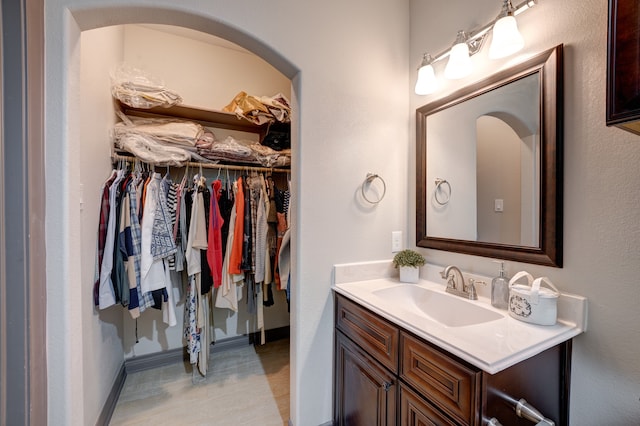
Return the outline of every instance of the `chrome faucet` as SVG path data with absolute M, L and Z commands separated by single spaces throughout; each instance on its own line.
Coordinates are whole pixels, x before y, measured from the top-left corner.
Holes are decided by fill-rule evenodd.
M 465 282 L 464 276 L 458 267 L 453 265 L 449 265 L 444 270 L 440 272 L 441 277 L 447 281 L 446 292 L 472 300 L 477 300 L 477 294 L 475 286 L 476 283 L 481 284 L 486 284 L 481 281 L 477 281 L 473 279 L 469 279 L 469 283 L 468 286 Z M 459 281 L 455 280 L 458 275 Z

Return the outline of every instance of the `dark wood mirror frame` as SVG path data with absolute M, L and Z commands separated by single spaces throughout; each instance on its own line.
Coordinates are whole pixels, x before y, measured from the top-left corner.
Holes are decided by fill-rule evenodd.
M 563 45 L 559 45 L 554 48 L 537 55 L 523 63 L 503 71 L 416 110 L 417 145 L 416 150 L 416 246 L 514 261 L 558 267 L 562 267 L 563 203 Z M 426 220 L 426 210 L 428 197 L 426 192 L 427 118 L 430 114 L 458 104 L 533 73 L 540 73 L 540 110 L 541 138 L 540 181 L 539 243 L 538 247 L 532 247 L 432 237 L 427 237 Z

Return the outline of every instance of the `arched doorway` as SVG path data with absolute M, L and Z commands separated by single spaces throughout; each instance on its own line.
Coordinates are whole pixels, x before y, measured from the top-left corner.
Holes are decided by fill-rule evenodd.
M 73 206 L 82 205 L 85 197 L 91 197 L 90 193 L 85 194 L 76 185 L 80 170 L 79 164 L 83 160 L 81 146 L 79 105 L 73 102 L 80 92 L 78 78 L 80 66 L 79 47 L 81 31 L 109 25 L 141 22 L 174 25 L 197 30 L 222 37 L 246 48 L 261 56 L 293 81 L 297 80 L 297 71 L 293 65 L 264 43 L 232 26 L 211 18 L 188 12 L 164 8 L 135 7 L 72 10 L 66 18 L 67 36 L 62 42 L 68 52 L 68 58 L 51 58 L 52 67 L 61 66 L 65 68 L 66 83 L 62 88 L 54 87 L 48 93 L 61 99 L 60 113 L 50 121 L 60 122 L 60 129 L 53 129 L 54 135 L 48 139 L 48 147 L 59 151 L 50 156 L 52 167 L 59 167 L 61 187 L 51 187 L 50 196 L 62 201 L 62 206 L 54 206 L 48 223 L 60 222 L 63 226 L 53 227 L 47 242 L 59 242 L 64 249 L 60 251 L 51 250 L 50 264 L 63 265 L 59 270 L 50 270 L 48 283 L 65 283 L 49 287 L 48 294 L 49 341 L 57 341 L 56 346 L 49 344 L 49 365 L 55 364 L 57 369 L 50 371 L 51 380 L 62 389 L 59 393 L 49 392 L 50 420 L 62 424 L 71 424 L 71 416 L 78 417 L 85 422 L 94 420 L 86 407 L 94 407 L 103 400 L 110 384 L 100 384 L 101 390 L 86 390 L 95 385 L 95 377 L 91 376 L 90 370 L 96 358 L 113 370 L 118 368 L 113 358 L 90 349 L 99 335 L 88 333 L 82 319 L 86 317 L 86 286 L 78 277 L 82 276 L 82 268 L 75 260 L 81 253 L 83 246 L 82 236 L 75 226 L 82 220 L 82 207 L 78 210 Z M 79 306 L 78 310 L 69 310 L 69 306 Z M 295 85 L 291 90 L 295 98 L 296 90 Z M 291 346 L 295 347 L 294 334 Z M 71 348 L 83 348 L 79 352 Z M 80 370 L 83 374 L 71 374 Z M 295 166 L 292 174 L 295 180 Z

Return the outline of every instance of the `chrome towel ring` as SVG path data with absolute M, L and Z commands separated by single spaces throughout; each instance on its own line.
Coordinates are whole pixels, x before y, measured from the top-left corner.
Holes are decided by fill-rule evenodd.
M 435 184 L 436 186 L 434 192 L 434 199 L 438 204 L 443 206 L 449 203 L 451 197 L 452 191 L 450 183 L 445 179 L 439 178 L 435 178 Z M 439 196 L 440 192 L 446 195 L 446 199 L 444 200 L 440 199 Z M 446 185 L 448 189 L 446 192 L 442 185 Z
M 364 181 L 361 186 L 361 193 L 364 200 L 371 204 L 378 204 L 384 197 L 386 193 L 386 184 L 383 178 L 377 174 L 367 173 L 366 177 Z M 375 179 L 379 179 L 383 186 L 383 191 L 377 200 L 372 200 L 368 198 L 365 193 L 365 189 L 368 188 Z

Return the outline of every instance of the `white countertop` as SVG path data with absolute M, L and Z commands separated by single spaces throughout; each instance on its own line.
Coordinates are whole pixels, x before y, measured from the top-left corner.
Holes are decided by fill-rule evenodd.
M 447 327 L 422 315 L 417 314 L 406 306 L 377 296 L 374 291 L 396 286 L 420 286 L 445 294 L 445 281 L 433 279 L 434 271 L 443 269 L 435 265 L 427 265 L 421 269 L 421 276 L 428 277 L 415 284 L 401 283 L 390 261 L 381 261 L 353 264 L 334 265 L 334 290 L 403 328 L 455 355 L 490 374 L 494 374 L 574 337 L 586 330 L 587 301 L 584 297 L 562 293 L 558 301 L 558 322 L 552 326 L 543 326 L 526 323 L 513 318 L 506 311 L 492 307 L 489 298 L 485 296 L 487 289 L 479 289 L 479 300 L 467 302 L 475 304 L 502 314 L 503 318 L 488 322 L 459 327 Z M 492 282 L 489 278 L 468 274 L 474 278 Z

